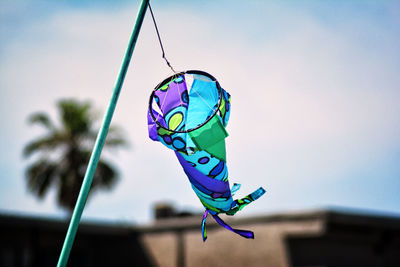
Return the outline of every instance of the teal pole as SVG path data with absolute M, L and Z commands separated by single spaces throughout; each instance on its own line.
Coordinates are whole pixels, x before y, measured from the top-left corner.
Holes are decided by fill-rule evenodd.
M 122 64 L 121 68 L 114 87 L 111 99 L 110 101 L 95 143 L 88 165 L 82 185 L 70 222 L 69 226 L 63 245 L 58 262 L 57 267 L 64 267 L 66 266 L 79 224 L 87 199 L 90 189 L 95 171 L 105 142 L 112 118 L 122 86 L 132 55 L 148 5 L 149 0 L 142 0 L 139 9 L 135 23 Z

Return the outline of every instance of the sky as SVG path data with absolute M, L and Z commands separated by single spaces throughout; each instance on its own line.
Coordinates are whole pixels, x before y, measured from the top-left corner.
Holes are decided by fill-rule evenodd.
M 232 110 L 227 132 L 227 161 L 231 182 L 241 183 L 243 188 L 236 194 L 243 197 L 262 185 L 268 193 L 235 216 L 246 216 L 326 208 L 346 209 L 385 214 L 400 214 L 400 40 L 400 3 L 396 1 L 168 1 L 151 1 L 168 59 L 176 70 L 198 69 L 211 73 L 232 96 Z M 2 0 L 0 4 L 0 120 L 2 127 L 0 142 L 0 212 L 64 218 L 68 214 L 55 204 L 55 191 L 51 190 L 41 201 L 27 191 L 24 171 L 31 161 L 22 157 L 23 145 L 45 133 L 40 127 L 29 125 L 26 118 L 34 112 L 45 111 L 57 120 L 55 102 L 63 97 L 91 101 L 101 115 L 106 110 L 137 13 L 139 1 L 14 1 Z M 101 155 L 119 167 L 120 179 L 112 191 L 97 191 L 86 205 L 82 218 L 144 224 L 152 222 L 152 208 L 155 203 L 167 201 L 181 210 L 199 212 L 203 209 L 172 151 L 148 138 L 146 115 L 149 96 L 153 88 L 172 73 L 163 60 L 152 20 L 147 12 L 112 122 L 122 128 L 130 147 Z

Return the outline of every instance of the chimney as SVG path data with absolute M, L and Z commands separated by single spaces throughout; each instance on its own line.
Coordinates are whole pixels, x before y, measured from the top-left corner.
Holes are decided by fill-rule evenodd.
M 176 211 L 172 204 L 162 202 L 160 203 L 155 204 L 153 210 L 155 219 L 157 220 L 174 217 L 176 216 Z

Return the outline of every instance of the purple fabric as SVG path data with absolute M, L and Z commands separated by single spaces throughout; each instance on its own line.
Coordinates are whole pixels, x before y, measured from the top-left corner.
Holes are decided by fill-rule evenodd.
M 187 106 L 187 102 L 186 104 L 182 99 L 182 94 L 187 92 L 186 82 L 184 82 L 184 80 L 183 75 L 175 80 L 169 83 L 168 87 L 169 86 L 168 90 L 164 91 L 160 89 L 157 90 L 154 95 L 159 99 L 158 106 L 159 104 L 160 109 L 164 115 L 168 113 L 171 110 L 179 106 Z M 174 81 L 179 79 L 182 78 L 182 82 L 178 83 Z
M 205 220 L 206 219 L 208 214 L 208 210 L 206 209 L 203 215 L 203 220 Z
M 225 182 L 217 180 L 210 178 L 199 171 L 194 167 L 193 167 L 181 156 L 179 152 L 175 151 L 175 153 L 180 163 L 187 174 L 195 181 L 207 189 L 213 192 L 219 193 L 222 195 L 220 196 L 227 194 L 225 193 L 230 193 L 229 182 Z
M 148 125 L 149 137 L 154 141 L 158 141 L 157 125 L 153 119 L 150 113 L 150 109 L 148 112 L 147 118 L 148 116 Z M 158 116 L 159 117 L 159 121 L 163 120 L 160 118 L 162 118 L 154 109 L 152 110 L 153 114 L 156 118 L 156 120 Z
M 179 106 L 187 107 L 187 103 L 183 99 L 183 94 L 187 94 L 187 88 L 186 83 L 184 80 L 184 75 L 176 79 L 168 84 L 168 90 L 164 91 L 160 89 L 154 92 L 154 99 L 158 99 L 158 102 L 156 101 L 163 115 L 160 114 L 152 108 L 151 109 L 152 112 L 157 121 L 163 126 L 167 128 L 166 124 L 164 119 L 166 114 L 171 110 Z M 154 141 L 158 141 L 157 125 L 151 115 L 149 110 L 147 115 L 148 119 L 148 125 L 149 137 Z M 180 80 L 180 83 L 176 83 L 175 80 Z
M 202 223 L 201 225 L 203 240 L 203 242 L 205 242 L 207 238 L 206 229 L 206 221 L 209 211 L 206 209 L 203 215 Z
M 219 224 L 229 230 L 246 238 L 249 238 L 254 239 L 254 233 L 251 231 L 236 229 L 233 228 L 227 224 L 216 214 L 217 215 L 212 215 L 213 217 L 217 222 Z

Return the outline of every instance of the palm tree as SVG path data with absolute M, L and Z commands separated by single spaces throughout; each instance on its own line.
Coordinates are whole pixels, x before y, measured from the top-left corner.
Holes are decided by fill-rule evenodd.
M 36 139 L 27 144 L 24 149 L 24 157 L 31 157 L 35 154 L 34 162 L 29 165 L 26 172 L 28 190 L 40 198 L 44 197 L 51 187 L 56 187 L 57 193 L 57 201 L 60 206 L 67 209 L 71 214 L 75 205 L 94 143 L 97 135 L 97 130 L 93 128 L 96 117 L 91 111 L 91 106 L 89 102 L 81 102 L 71 99 L 66 100 L 60 100 L 57 104 L 58 111 L 61 121 L 60 126 L 56 126 L 47 114 L 40 112 L 32 114 L 29 119 L 30 123 L 34 124 L 38 124 L 44 127 L 47 133 L 43 136 Z M 115 168 L 108 162 L 103 159 L 100 159 L 94 176 L 91 188 L 91 193 L 98 189 L 110 189 L 116 182 L 118 178 L 118 174 Z M 120 129 L 111 126 L 104 148 L 120 147 L 127 144 L 122 136 Z

